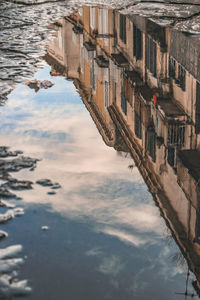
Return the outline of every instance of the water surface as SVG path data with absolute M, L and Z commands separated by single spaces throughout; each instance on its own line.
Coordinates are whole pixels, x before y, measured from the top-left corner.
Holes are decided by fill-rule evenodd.
M 23 150 L 23 155 L 38 159 L 36 166 L 23 169 L 10 174 L 19 180 L 29 180 L 33 182 L 33 190 L 15 190 L 17 197 L 10 198 L 9 203 L 24 209 L 25 214 L 17 217 L 5 224 L 1 224 L 1 229 L 8 233 L 8 237 L 1 241 L 1 249 L 18 244 L 18 251 L 12 253 L 22 260 L 12 268 L 11 277 L 28 280 L 22 293 L 28 292 L 27 299 L 75 299 L 181 299 L 186 291 L 193 294 L 192 281 L 198 280 L 198 203 L 193 197 L 198 200 L 198 182 L 188 197 L 181 180 L 187 185 L 188 176 L 180 176 L 178 157 L 179 151 L 190 150 L 198 151 L 199 134 L 197 117 L 190 123 L 187 118 L 188 111 L 183 112 L 174 100 L 179 101 L 182 94 L 186 100 L 192 85 L 198 87 L 198 73 L 185 67 L 186 62 L 190 66 L 191 58 L 186 49 L 187 59 L 177 54 L 177 44 L 169 49 L 165 34 L 168 29 L 158 24 L 154 25 L 146 19 L 134 17 L 127 19 L 118 12 L 104 9 L 102 16 L 102 8 L 82 8 L 78 17 L 74 15 L 55 24 L 56 39 L 49 43 L 45 59 L 51 66 L 43 62 L 43 68 L 33 76 L 37 81 L 50 80 L 53 84 L 52 88 L 35 90 L 21 83 L 9 96 L 5 106 L 1 108 L 0 130 L 1 144 L 13 150 Z M 96 14 L 95 9 L 102 17 L 99 29 L 99 36 L 94 30 L 94 20 L 86 18 L 83 24 L 77 19 L 89 11 Z M 50 186 L 42 186 L 36 182 L 41 179 L 49 179 L 61 188 L 54 189 Z M 8 288 L 1 298 L 20 295 Z M 136 146 L 136 153 L 140 149 L 144 159 L 139 162 L 129 135 Z M 106 31 L 112 23 L 116 15 L 116 32 Z M 149 109 L 147 114 L 143 104 L 138 105 L 138 92 Z M 169 81 L 174 92 L 172 97 L 167 89 Z M 182 41 L 187 42 L 193 40 L 181 35 Z M 152 174 L 144 175 L 152 165 Z M 122 24 L 127 24 L 127 36 Z M 149 45 L 149 55 L 143 49 Z M 188 72 L 185 78 L 181 66 Z M 190 86 L 185 80 L 192 77 Z M 155 104 L 155 92 L 157 97 L 159 106 Z M 135 41 L 132 30 L 138 35 Z M 148 42 L 140 47 L 141 40 Z M 158 59 L 156 66 L 155 47 Z M 172 69 L 176 60 L 176 71 Z M 175 32 L 170 37 L 175 40 Z M 194 97 L 193 102 L 198 101 L 198 97 Z M 199 115 L 197 109 L 193 117 Z M 136 46 L 131 48 L 133 40 Z M 130 61 L 125 57 L 130 54 Z M 3 213 L 8 208 L 1 208 Z M 167 92 L 164 98 L 162 93 Z M 146 55 L 146 59 L 141 54 Z

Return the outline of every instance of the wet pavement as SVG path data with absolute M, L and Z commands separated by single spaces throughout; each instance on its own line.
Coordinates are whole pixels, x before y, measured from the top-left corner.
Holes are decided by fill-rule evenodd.
M 199 59 L 199 19 L 200 7 L 197 1 L 136 1 L 101 3 L 114 8 L 96 7 L 86 7 L 76 10 L 83 3 L 65 2 L 42 3 L 29 1 L 17 3 L 2 1 L 0 24 L 0 89 L 1 93 L 0 122 L 1 145 L 0 150 L 0 240 L 0 299 L 20 299 L 25 295 L 27 299 L 55 300 L 104 299 L 179 299 L 200 294 L 199 247 L 199 113 L 198 109 Z M 181 42 L 188 46 L 180 49 Z M 97 14 L 100 21 L 94 21 Z M 193 53 L 189 51 L 191 44 Z
M 5 1 L 1 1 L 0 18 L 0 94 L 1 92 L 0 100 L 3 105 L 7 95 L 16 84 L 32 77 L 34 73 L 40 65 L 41 61 L 41 57 L 44 53 L 44 43 L 51 35 L 51 30 L 46 26 L 55 21 L 64 14 L 68 14 L 72 9 L 68 7 L 67 3 L 57 3 L 52 8 L 52 4 L 35 5 L 29 6 L 11 3 Z
M 88 1 L 84 2 L 68 1 L 1 1 L 0 18 L 0 95 L 1 106 L 5 104 L 6 97 L 16 84 L 32 77 L 34 73 L 42 63 L 40 58 L 45 52 L 45 43 L 51 36 L 52 31 L 47 26 L 58 20 L 61 16 L 70 14 L 75 9 L 79 7 L 85 3 L 90 4 Z M 196 33 L 200 33 L 199 21 L 200 7 L 197 1 L 193 0 L 181 1 L 133 1 L 127 0 L 123 2 L 119 1 L 106 1 L 98 2 L 92 1 L 91 4 L 99 3 L 104 5 L 121 9 L 121 12 L 126 14 L 146 16 L 154 18 L 158 22 L 172 24 L 176 28 L 187 32 Z

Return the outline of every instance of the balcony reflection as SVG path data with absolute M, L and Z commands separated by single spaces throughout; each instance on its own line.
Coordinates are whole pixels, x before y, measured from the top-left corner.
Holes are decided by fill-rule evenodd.
M 165 221 L 188 264 L 189 269 L 195 274 L 196 278 L 194 284 L 197 294 L 200 294 L 200 179 L 200 63 L 199 59 L 200 45 L 197 36 L 189 36 L 174 30 L 170 27 L 165 27 L 156 22 L 142 17 L 130 15 L 126 16 L 117 11 L 100 7 L 83 7 L 76 13 L 53 24 L 58 36 L 48 46 L 48 52 L 45 59 L 52 66 L 51 75 L 63 75 L 73 81 L 81 96 L 105 143 L 118 151 L 129 152 L 132 156 L 150 191 Z

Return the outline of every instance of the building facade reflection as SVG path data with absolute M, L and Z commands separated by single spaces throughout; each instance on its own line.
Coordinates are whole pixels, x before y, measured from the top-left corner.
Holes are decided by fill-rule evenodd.
M 200 77 L 199 58 L 200 46 L 198 37 L 190 36 L 142 17 L 121 15 L 120 12 L 102 7 L 83 7 L 76 13 L 57 22 L 53 25 L 57 35 L 53 42 L 49 43 L 46 58 L 47 62 L 52 66 L 51 75 L 63 75 L 72 80 L 79 92 L 105 143 L 119 151 L 130 152 L 166 222 L 183 255 L 187 261 L 189 268 L 196 276 L 195 288 L 199 294 L 200 280 L 200 172 Z

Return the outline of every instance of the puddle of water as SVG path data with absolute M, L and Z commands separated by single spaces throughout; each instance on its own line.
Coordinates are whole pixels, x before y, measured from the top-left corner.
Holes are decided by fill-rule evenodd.
M 166 229 L 147 189 L 137 169 L 127 167 L 133 162 L 129 157 L 119 156 L 114 149 L 106 146 L 99 134 L 72 82 L 60 77 L 53 77 L 49 75 L 50 67 L 46 66 L 34 76 L 39 80 L 48 79 L 54 83 L 53 87 L 47 90 L 40 90 L 36 93 L 28 87 L 22 85 L 15 89 L 10 96 L 6 106 L 1 109 L 0 131 L 2 144 L 9 146 L 13 149 L 23 149 L 25 155 L 42 159 L 37 164 L 37 168 L 32 172 L 28 170 L 22 170 L 15 174 L 15 178 L 34 181 L 33 191 L 17 191 L 17 195 L 24 199 L 13 201 L 25 209 L 25 215 L 5 225 L 9 237 L 2 242 L 2 247 L 7 247 L 12 242 L 23 245 L 23 253 L 25 257 L 25 264 L 20 267 L 19 277 L 28 279 L 29 283 L 33 290 L 28 299 L 64 299 L 68 297 L 76 300 L 81 298 L 94 299 L 133 299 L 145 299 L 148 290 L 148 299 L 176 299 L 175 292 L 182 290 L 185 278 L 185 266 L 175 266 L 171 258 L 178 250 L 174 244 L 170 246 L 166 240 Z M 35 183 L 39 179 L 48 178 L 55 182 L 59 182 L 61 188 L 57 190 L 55 195 L 47 195 L 51 187 L 43 187 Z M 42 230 L 42 226 L 47 226 L 46 230 Z
M 194 125 L 189 122 L 183 109 L 174 103 L 169 88 L 173 89 L 175 100 L 180 102 L 180 95 L 187 96 L 189 83 L 198 92 L 198 62 L 192 67 L 193 58 L 187 48 L 194 40 L 194 51 L 198 51 L 198 39 L 170 30 L 175 14 L 179 20 L 175 27 L 198 29 L 187 20 L 183 22 L 182 18 L 198 13 L 198 5 L 193 6 L 186 12 L 186 7 L 163 5 L 140 3 L 121 12 L 133 15 L 128 17 L 104 8 L 84 8 L 69 18 L 58 22 L 51 27 L 57 31 L 55 40 L 49 43 L 46 58 L 52 67 L 43 64 L 43 68 L 35 74 L 35 81 L 28 85 L 19 85 L 9 96 L 5 107 L 0 108 L 0 126 L 1 144 L 10 147 L 0 151 L 3 160 L 1 196 L 6 194 L 10 199 L 1 210 L 0 216 L 2 236 L 0 255 L 0 270 L 7 275 L 0 276 L 0 299 L 28 293 L 28 299 L 97 299 L 179 299 L 177 292 L 185 294 L 185 285 L 192 291 L 191 283 L 193 275 L 187 278 L 188 267 L 180 249 L 188 261 L 189 268 L 193 271 L 198 279 L 198 202 L 192 198 L 198 199 L 198 183 L 188 196 L 181 181 L 187 182 L 187 176 L 180 177 L 180 168 L 177 176 L 178 150 L 197 150 L 198 136 L 192 141 L 194 134 L 189 136 L 189 129 L 196 134 L 198 130 L 198 109 L 196 109 Z M 40 51 L 26 47 L 30 53 L 30 68 L 32 72 Z M 10 65 L 3 68 L 2 76 L 8 76 L 13 63 L 11 56 Z M 27 76 L 21 70 L 13 75 L 17 82 Z M 36 45 L 41 43 L 41 29 L 36 39 L 32 32 L 30 43 L 34 40 Z M 134 15 L 139 14 L 162 18 L 148 20 Z M 186 46 L 182 51 L 186 55 L 179 55 L 179 40 Z M 52 81 L 52 86 L 46 89 L 43 80 Z M 46 12 L 33 8 L 44 17 L 48 12 L 49 6 Z M 21 154 L 13 150 L 23 150 L 24 159 L 18 160 Z M 135 164 L 145 178 L 146 186 Z M 14 82 L 10 77 L 6 88 Z M 16 196 L 7 194 L 10 188 Z M 173 241 L 172 234 L 179 246 L 180 250 Z M 39 27 L 47 21 L 43 18 Z M 95 19 L 99 13 L 99 24 Z M 189 76 L 195 77 L 188 83 Z M 27 29 L 26 38 L 31 33 Z M 94 30 L 98 23 L 99 31 Z M 131 157 L 129 151 L 135 159 L 135 163 Z M 37 23 L 32 14 L 32 20 Z M 24 45 L 18 49 L 24 50 Z M 4 57 L 1 63 L 8 59 Z M 154 199 L 160 208 L 156 207 Z

